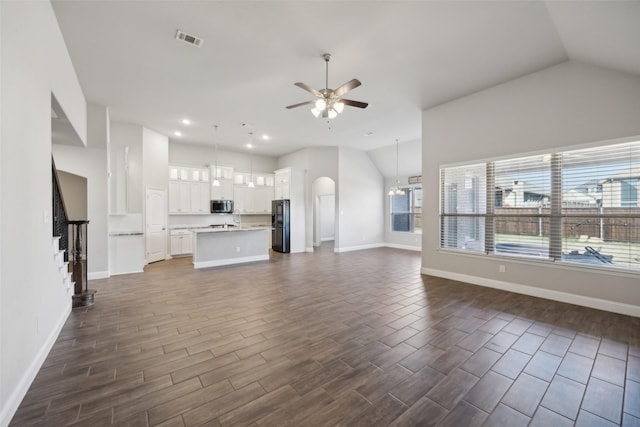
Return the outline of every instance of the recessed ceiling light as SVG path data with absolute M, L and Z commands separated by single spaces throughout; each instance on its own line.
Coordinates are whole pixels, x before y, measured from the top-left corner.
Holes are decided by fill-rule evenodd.
M 185 118 L 183 119 L 182 120 L 182 124 L 186 125 L 190 125 L 191 123 L 191 121 L 189 119 Z
M 250 149 L 254 146 L 250 143 L 247 143 L 246 146 L 246 147 Z
M 263 140 L 268 140 L 270 139 L 269 135 L 265 134 L 263 134 L 262 137 Z
M 176 131 L 175 130 L 174 135 L 180 137 L 178 136 L 182 136 L 182 133 L 180 131 Z

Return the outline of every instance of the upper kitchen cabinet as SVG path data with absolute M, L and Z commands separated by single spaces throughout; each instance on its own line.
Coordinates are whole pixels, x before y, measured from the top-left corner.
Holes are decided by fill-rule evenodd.
M 210 167 L 211 175 L 211 179 L 226 180 L 233 180 L 234 171 L 233 167 L 229 166 L 219 166 L 211 165 Z
M 275 199 L 283 199 L 302 198 L 304 194 L 305 176 L 305 171 L 292 168 L 286 168 L 275 171 Z
M 209 182 L 189 182 L 190 192 L 190 212 L 192 213 L 203 214 L 210 213 L 210 199 Z
M 234 177 L 233 168 L 228 166 L 220 166 L 210 165 L 210 173 L 212 185 L 210 190 L 211 200 L 234 200 L 234 185 L 233 181 Z M 213 183 L 217 178 L 219 185 L 214 187 Z
M 190 180 L 190 168 L 181 166 L 169 165 L 169 180 L 177 180 L 186 181 Z
M 257 173 L 253 174 L 247 173 L 236 173 L 234 180 L 235 184 L 234 191 L 234 209 L 236 214 L 271 214 L 271 202 L 274 196 L 274 174 Z M 247 186 L 252 180 L 255 185 L 252 187 Z
M 129 146 L 115 148 L 111 150 L 110 157 L 110 214 L 119 215 L 123 215 L 127 213 L 127 205 L 128 165 L 128 158 Z
M 209 202 L 210 198 L 209 183 L 210 172 L 208 168 L 195 168 L 176 165 L 169 165 L 169 214 L 206 214 L 210 212 Z
M 174 180 L 169 182 L 169 213 L 179 213 L 181 214 L 190 213 L 190 208 L 191 204 L 190 199 L 190 183 L 187 181 Z

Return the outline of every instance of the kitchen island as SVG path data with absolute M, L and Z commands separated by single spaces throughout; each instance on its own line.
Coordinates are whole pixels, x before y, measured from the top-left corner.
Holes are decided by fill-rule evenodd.
M 269 241 L 271 230 L 266 227 L 252 227 L 248 228 L 236 227 L 226 227 L 222 228 L 198 228 L 192 229 L 193 235 L 193 263 L 195 269 L 242 263 L 269 260 Z

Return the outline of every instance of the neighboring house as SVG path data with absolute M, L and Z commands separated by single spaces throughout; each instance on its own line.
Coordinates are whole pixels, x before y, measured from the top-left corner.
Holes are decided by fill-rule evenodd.
M 601 182 L 602 194 L 602 207 L 612 207 L 623 208 L 640 207 L 640 168 L 635 168 L 628 173 L 613 175 L 608 179 Z
M 549 200 L 549 191 L 535 185 L 522 181 L 515 180 L 508 184 L 496 187 L 496 207 L 516 207 L 520 208 L 543 207 L 548 206 Z

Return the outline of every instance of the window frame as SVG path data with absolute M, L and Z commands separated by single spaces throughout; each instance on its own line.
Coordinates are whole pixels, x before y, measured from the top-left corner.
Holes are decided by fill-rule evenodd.
M 550 262 L 567 267 L 580 269 L 591 268 L 612 272 L 636 275 L 640 274 L 640 265 L 636 265 L 637 258 L 633 258 L 638 248 L 633 246 L 639 244 L 633 236 L 625 240 L 602 240 L 602 243 L 621 244 L 630 256 L 617 263 L 591 264 L 571 258 L 569 252 L 563 252 L 569 246 L 565 228 L 569 221 L 587 217 L 600 223 L 610 221 L 609 227 L 615 226 L 615 221 L 626 220 L 630 227 L 639 227 L 640 213 L 640 178 L 634 175 L 640 148 L 640 139 L 631 138 L 624 140 L 620 140 L 564 149 L 553 153 L 545 152 L 533 154 L 551 156 L 551 184 L 550 205 L 544 214 L 541 209 L 538 214 L 525 215 L 525 217 L 539 221 L 548 221 L 547 229 L 548 237 L 548 253 L 536 256 L 531 254 L 515 253 L 507 253 L 496 251 L 495 243 L 497 237 L 495 220 L 506 216 L 495 213 L 496 191 L 486 191 L 490 188 L 495 188 L 495 163 L 502 161 L 523 159 L 531 154 L 518 154 L 503 158 L 469 162 L 440 166 L 439 199 L 439 237 L 438 250 L 467 254 L 471 256 L 495 256 L 521 260 L 525 262 Z M 629 143 L 630 168 L 630 187 L 635 186 L 637 192 L 636 207 L 620 206 L 620 210 L 628 210 L 627 214 L 605 213 L 600 208 L 597 213 L 581 212 L 569 212 L 565 205 L 568 201 L 563 198 L 563 175 L 564 169 L 562 161 L 563 154 L 573 154 L 582 150 L 605 148 L 617 144 L 624 145 Z M 487 180 L 485 189 L 486 205 L 486 213 L 456 213 L 446 212 L 445 189 L 445 176 L 447 169 L 471 167 L 483 164 L 487 167 Z M 451 239 L 446 228 L 446 222 L 452 218 L 477 218 L 484 223 L 483 250 L 470 250 L 464 247 L 450 245 Z M 596 162 L 592 168 L 597 169 L 601 164 Z M 635 228 L 631 228 L 629 234 L 636 233 Z M 627 202 L 624 197 L 619 201 L 623 204 Z
M 415 184 L 408 184 L 398 187 L 406 192 L 408 191 L 411 193 L 410 200 L 410 206 L 409 211 L 394 212 L 394 203 L 393 199 L 397 195 L 387 195 L 389 206 L 389 232 L 393 233 L 414 234 L 421 234 L 424 227 L 422 220 L 423 212 L 423 206 L 416 206 L 415 199 L 415 190 L 420 189 L 422 193 L 424 190 L 423 186 L 420 182 Z M 410 230 L 395 230 L 394 227 L 395 222 L 394 219 L 394 215 L 409 215 Z M 416 230 L 416 217 L 420 215 L 420 226 L 417 232 Z M 416 208 L 420 208 L 420 212 L 415 212 Z M 422 204 L 423 202 L 423 198 L 421 198 Z

